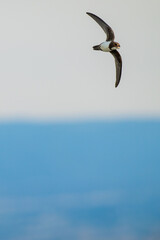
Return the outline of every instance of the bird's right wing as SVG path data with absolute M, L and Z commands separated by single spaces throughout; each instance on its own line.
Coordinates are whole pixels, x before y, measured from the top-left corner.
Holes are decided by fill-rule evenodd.
M 119 84 L 121 76 L 122 70 L 122 60 L 121 56 L 117 50 L 112 50 L 114 51 L 110 51 L 110 52 L 113 56 L 115 58 L 116 72 L 116 79 L 115 86 L 116 88 Z
M 113 41 L 115 37 L 114 34 L 114 33 L 111 27 L 100 18 L 97 16 L 91 13 L 87 12 L 87 14 L 95 20 L 100 26 L 104 31 L 106 33 L 107 37 L 106 41 Z

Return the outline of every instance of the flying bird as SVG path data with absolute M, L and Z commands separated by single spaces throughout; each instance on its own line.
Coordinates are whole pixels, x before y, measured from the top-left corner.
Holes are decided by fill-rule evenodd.
M 87 14 L 95 20 L 100 26 L 104 31 L 105 32 L 107 37 L 105 42 L 102 42 L 101 44 L 94 46 L 93 47 L 94 50 L 100 50 L 104 52 L 110 52 L 113 56 L 115 60 L 116 72 L 116 79 L 115 86 L 116 88 L 119 84 L 121 76 L 122 70 L 122 60 L 121 56 L 117 50 L 118 49 L 120 48 L 120 44 L 114 41 L 115 37 L 114 33 L 111 27 L 100 18 L 97 16 L 91 13 L 87 12 Z

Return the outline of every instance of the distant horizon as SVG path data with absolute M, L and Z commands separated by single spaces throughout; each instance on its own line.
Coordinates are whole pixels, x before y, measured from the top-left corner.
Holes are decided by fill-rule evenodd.
M 107 122 L 105 123 L 128 122 L 159 122 L 160 120 L 160 116 L 153 116 L 146 115 L 142 116 L 123 116 L 99 117 L 88 117 L 84 116 L 78 117 L 58 117 L 50 118 L 46 117 L 42 118 L 36 117 L 26 117 L 4 118 L 0 118 L 0 124 L 43 124 L 53 124 L 78 123 L 76 124 L 83 123 L 102 123 Z
M 73 0 L 64 1 L 52 0 L 9 0 L 0 2 L 0 27 L 1 31 L 0 46 L 0 183 L 0 240 L 141 240 L 160 240 L 160 234 L 160 65 L 159 61 L 160 49 L 156 46 L 160 41 L 160 1 L 156 0 L 149 1 L 117 0 L 113 1 Z M 87 11 L 97 15 L 110 25 L 115 34 L 115 41 L 119 43 L 121 47 L 118 51 L 122 57 L 122 74 L 120 84 L 115 88 L 116 71 L 114 58 L 111 54 L 100 51 L 93 51 L 93 46 L 105 41 L 106 36 L 102 29 L 86 13 Z

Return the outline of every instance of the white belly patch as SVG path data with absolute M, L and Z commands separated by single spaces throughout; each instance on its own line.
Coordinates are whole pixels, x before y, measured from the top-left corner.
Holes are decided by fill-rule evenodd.
M 101 50 L 105 52 L 109 52 L 110 51 L 109 46 L 109 45 L 111 42 L 112 41 L 107 41 L 100 44 L 100 46 Z

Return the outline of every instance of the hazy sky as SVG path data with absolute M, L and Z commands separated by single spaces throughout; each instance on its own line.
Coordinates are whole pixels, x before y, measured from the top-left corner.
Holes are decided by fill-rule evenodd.
M 145 1 L 117 0 L 113 1 L 107 0 L 83 0 L 79 1 L 71 0 L 27 0 L 0 0 L 0 30 L 1 34 L 0 41 L 0 118 L 10 119 L 19 118 L 44 118 L 49 119 L 69 117 L 70 118 L 88 117 L 139 116 L 160 116 L 160 63 L 159 59 L 160 49 L 159 45 L 160 41 L 160 18 L 159 14 L 160 4 L 159 0 Z M 116 40 L 120 43 L 121 47 L 120 51 L 123 61 L 123 70 L 121 82 L 116 90 L 114 86 L 115 82 L 115 69 L 114 60 L 111 54 L 101 52 L 93 51 L 92 46 L 105 40 L 105 35 L 101 28 L 88 16 L 85 15 L 87 10 L 98 15 L 112 27 L 115 32 Z

